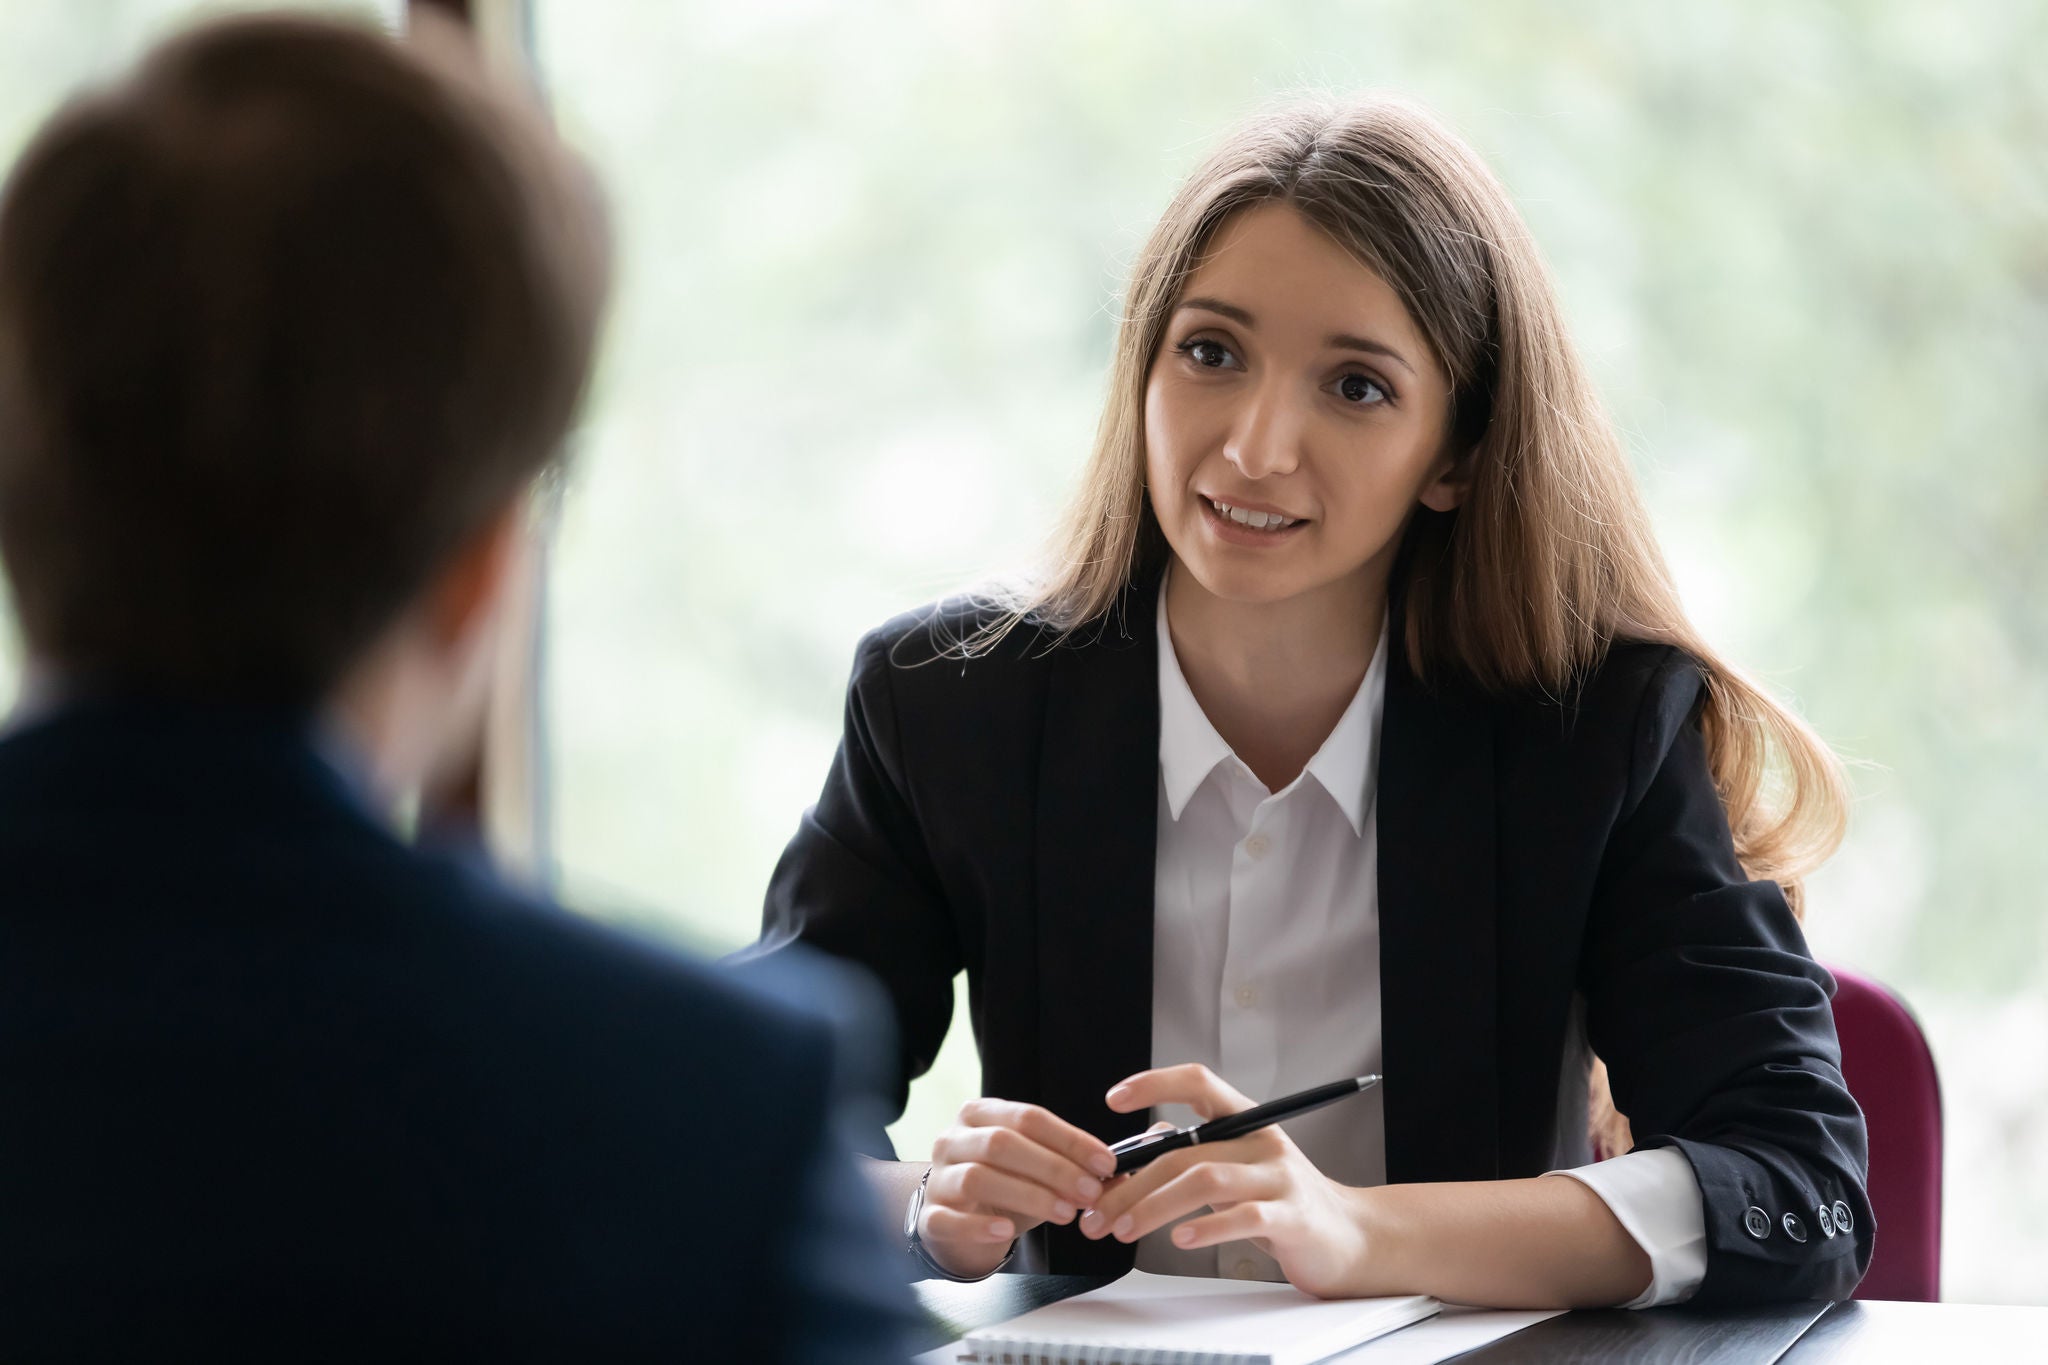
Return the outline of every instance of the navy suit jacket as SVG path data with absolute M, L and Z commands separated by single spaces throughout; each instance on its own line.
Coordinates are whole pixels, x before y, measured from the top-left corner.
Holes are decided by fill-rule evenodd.
M 420 852 L 392 835 L 298 713 L 137 703 L 76 705 L 0 739 L 0 1358 L 333 1358 L 902 1360 L 910 1309 L 871 1196 L 831 1132 L 835 1041 L 831 1026 L 709 968 L 517 894 L 466 859 Z
M 1559 1113 L 1562 1065 L 1576 1009 L 1640 1147 L 1676 1146 L 1690 1161 L 1702 1188 L 1709 1265 L 1694 1303 L 1847 1297 L 1872 1250 L 1864 1123 L 1841 1077 L 1827 973 L 1812 961 L 1779 886 L 1744 876 L 1709 772 L 1697 711 L 1703 680 L 1692 662 L 1668 648 L 1623 644 L 1566 700 L 1425 687 L 1392 650 L 1383 718 L 1377 799 L 1386 1169 L 1394 1183 L 1527 1177 L 1587 1159 L 1559 1142 L 1585 1115 Z M 1158 766 L 1156 574 L 1135 585 L 1103 624 L 1059 645 L 1027 625 L 973 661 L 934 657 L 986 619 L 969 603 L 899 617 L 863 640 L 854 666 L 841 745 L 820 797 L 784 854 L 766 900 L 764 940 L 807 943 L 869 966 L 896 1001 L 905 1076 L 927 1070 L 951 1019 L 954 975 L 965 969 L 986 1094 L 1039 1104 L 1110 1141 L 1143 1129 L 1148 1116 L 1112 1114 L 1103 1095 L 1119 1079 L 1149 1067 Z M 1033 1233 L 1027 1263 L 1063 1273 L 1115 1273 L 1130 1266 L 1133 1248 L 1050 1225 Z M 1837 1203 L 1851 1214 L 1849 1231 L 1834 1231 Z

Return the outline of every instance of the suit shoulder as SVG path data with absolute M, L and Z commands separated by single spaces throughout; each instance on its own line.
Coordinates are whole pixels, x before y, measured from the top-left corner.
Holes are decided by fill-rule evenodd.
M 1602 823 L 1611 821 L 1634 809 L 1655 774 L 1662 770 L 1704 701 L 1705 676 L 1696 658 L 1670 645 L 1631 640 L 1618 642 L 1570 688 L 1560 693 L 1530 688 L 1514 694 L 1495 712 L 1499 770 L 1527 805 L 1601 813 Z
M 1568 689 L 1561 693 L 1529 689 L 1507 698 L 1499 713 L 1513 747 L 1535 753 L 1575 754 L 1608 770 L 1636 772 L 1654 764 L 1696 713 L 1704 700 L 1705 674 L 1693 656 L 1672 645 L 1636 640 L 1619 640 Z
M 1582 687 L 1587 703 L 1638 717 L 1651 714 L 1673 718 L 1673 724 L 1689 718 L 1705 688 L 1705 671 L 1693 656 L 1676 646 L 1639 640 L 1622 640 L 1614 642 L 1597 668 L 1590 673 Z
M 1588 727 L 1627 735 L 1645 714 L 1673 712 L 1680 721 L 1689 717 L 1704 686 L 1704 674 L 1694 657 L 1672 645 L 1628 639 L 1615 641 L 1598 661 L 1561 693 L 1530 689 L 1511 698 L 1510 709 L 1528 720 L 1551 726 L 1561 719 L 1572 730 Z
M 830 1023 L 788 996 L 758 988 L 725 969 L 660 940 L 596 921 L 509 885 L 492 872 L 457 856 L 425 855 L 419 868 L 422 894 L 440 904 L 451 948 L 465 955 L 500 1007 L 556 1014 L 562 1027 L 599 1034 L 614 1024 L 637 1039 L 679 1041 L 718 1036 L 739 1052 L 767 1050 L 783 1066 L 829 1050 Z M 592 1038 L 592 1045 L 632 1044 L 635 1038 Z
M 949 716 L 976 723 L 1008 710 L 1043 684 L 1057 654 L 1075 645 L 1036 616 L 1017 613 L 992 596 L 962 595 L 935 602 L 893 617 L 863 636 L 857 649 L 851 682 L 854 692 L 865 697 L 887 696 L 899 716 L 938 722 Z
M 857 650 L 857 667 L 864 671 L 885 665 L 902 670 L 941 664 L 999 666 L 1039 658 L 1061 641 L 1057 633 L 1039 618 L 1012 605 L 1001 593 L 978 590 L 943 598 L 893 616 L 863 635 Z

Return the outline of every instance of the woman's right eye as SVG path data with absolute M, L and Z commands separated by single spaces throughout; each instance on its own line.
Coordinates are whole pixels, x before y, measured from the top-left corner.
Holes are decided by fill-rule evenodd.
M 1234 358 L 1228 348 L 1215 341 L 1206 339 L 1194 339 L 1182 343 L 1176 348 L 1196 363 L 1206 368 L 1222 368 Z

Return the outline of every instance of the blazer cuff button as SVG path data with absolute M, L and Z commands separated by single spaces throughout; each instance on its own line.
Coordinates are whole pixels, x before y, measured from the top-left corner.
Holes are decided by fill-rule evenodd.
M 1836 1200 L 1832 1207 L 1833 1218 L 1837 1231 L 1845 1234 L 1852 1231 L 1854 1224 L 1849 1206 L 1844 1201 Z
M 1770 1234 L 1770 1221 L 1767 1214 L 1760 1207 L 1752 1206 L 1745 1211 L 1744 1226 L 1749 1235 L 1759 1241 L 1767 1239 Z
M 1808 1240 L 1806 1231 L 1802 1222 L 1796 1214 L 1788 1212 L 1783 1215 L 1781 1223 L 1786 1233 L 1794 1242 L 1803 1244 Z
M 1825 1238 L 1832 1239 L 1836 1234 L 1836 1227 L 1830 1209 L 1826 1204 L 1821 1204 L 1816 1211 L 1818 1224 Z

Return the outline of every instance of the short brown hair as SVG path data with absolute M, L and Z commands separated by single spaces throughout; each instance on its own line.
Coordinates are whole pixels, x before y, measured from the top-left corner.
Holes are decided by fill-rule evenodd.
M 452 555 L 556 455 L 586 383 L 607 277 L 605 233 L 593 186 L 529 102 L 495 85 L 449 34 L 410 45 L 340 21 L 270 15 L 213 22 L 167 41 L 118 84 L 83 95 L 52 117 L 24 154 L 0 198 L 0 548 L 29 650 L 82 682 L 306 703 L 325 696 Z

